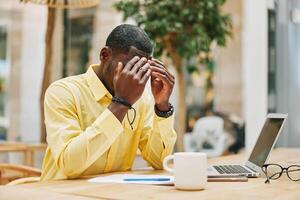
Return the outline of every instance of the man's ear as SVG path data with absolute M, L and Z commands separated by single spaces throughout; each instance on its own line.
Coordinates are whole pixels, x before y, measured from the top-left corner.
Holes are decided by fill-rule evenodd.
M 112 52 L 111 48 L 106 46 L 107 47 L 104 47 L 101 49 L 99 57 L 101 62 L 106 62 L 112 58 Z

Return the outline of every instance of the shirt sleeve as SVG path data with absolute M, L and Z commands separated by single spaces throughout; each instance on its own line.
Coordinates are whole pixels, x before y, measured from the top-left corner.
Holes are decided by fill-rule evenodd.
M 66 85 L 62 84 L 56 84 L 50 86 L 46 93 L 44 102 L 45 122 L 47 134 L 47 140 L 49 148 L 53 154 L 56 165 L 66 176 L 71 178 L 79 176 L 83 172 L 93 163 L 106 152 L 116 139 L 123 131 L 123 127 L 119 121 L 109 109 L 105 109 L 95 120 L 92 124 L 83 130 L 80 125 L 80 121 L 76 110 L 79 109 L 72 94 Z
M 154 111 L 154 101 L 148 98 L 148 99 L 144 106 L 144 115 L 143 126 L 140 140 L 139 144 L 139 148 L 143 157 L 153 168 L 158 169 L 162 169 L 162 163 L 164 158 L 172 153 L 177 137 L 176 133 L 173 127 L 174 119 L 174 115 L 167 118 L 163 118 L 156 115 Z

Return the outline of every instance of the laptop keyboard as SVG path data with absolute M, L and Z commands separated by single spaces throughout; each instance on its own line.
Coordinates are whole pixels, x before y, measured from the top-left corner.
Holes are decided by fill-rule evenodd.
M 216 166 L 212 166 L 221 174 L 245 174 L 252 173 L 252 172 L 246 169 L 240 165 L 220 165 Z

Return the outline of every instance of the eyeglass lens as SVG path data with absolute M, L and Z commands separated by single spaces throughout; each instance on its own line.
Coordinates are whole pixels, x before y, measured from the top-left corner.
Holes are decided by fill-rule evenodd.
M 263 170 L 266 174 L 268 178 L 274 180 L 280 178 L 280 177 L 284 171 L 283 170 L 284 168 L 277 164 L 269 164 L 263 168 Z M 299 181 L 300 179 L 300 166 L 298 165 L 290 165 L 286 170 L 287 175 L 291 180 L 295 181 Z
M 296 181 L 300 180 L 300 166 L 293 165 L 289 167 L 288 166 L 287 172 L 288 176 L 291 180 Z
M 267 176 L 270 178 L 268 179 L 273 179 L 273 180 L 277 179 L 281 176 L 282 170 L 282 169 L 279 165 L 273 164 L 269 164 L 271 165 L 268 165 L 266 170 Z

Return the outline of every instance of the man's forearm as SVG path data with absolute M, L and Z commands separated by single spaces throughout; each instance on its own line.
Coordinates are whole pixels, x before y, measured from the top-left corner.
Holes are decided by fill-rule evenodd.
M 84 171 L 94 162 L 102 156 L 111 146 L 119 135 L 122 133 L 123 129 L 122 125 L 109 109 L 107 109 L 99 115 L 94 122 L 83 131 L 80 131 L 77 127 L 67 126 L 65 125 L 61 127 L 69 127 L 64 130 L 59 130 L 53 129 L 61 124 L 48 123 L 48 130 L 52 130 L 49 132 L 52 136 L 52 140 L 49 141 L 49 145 L 51 149 L 55 154 L 56 160 L 58 157 L 58 166 L 63 173 L 67 176 L 73 178 L 78 176 Z M 63 144 L 57 143 L 63 140 L 60 138 L 70 138 L 67 140 L 65 139 L 64 144 Z M 77 133 L 77 136 L 72 138 L 68 135 Z M 53 138 L 59 135 L 59 137 L 55 139 Z

